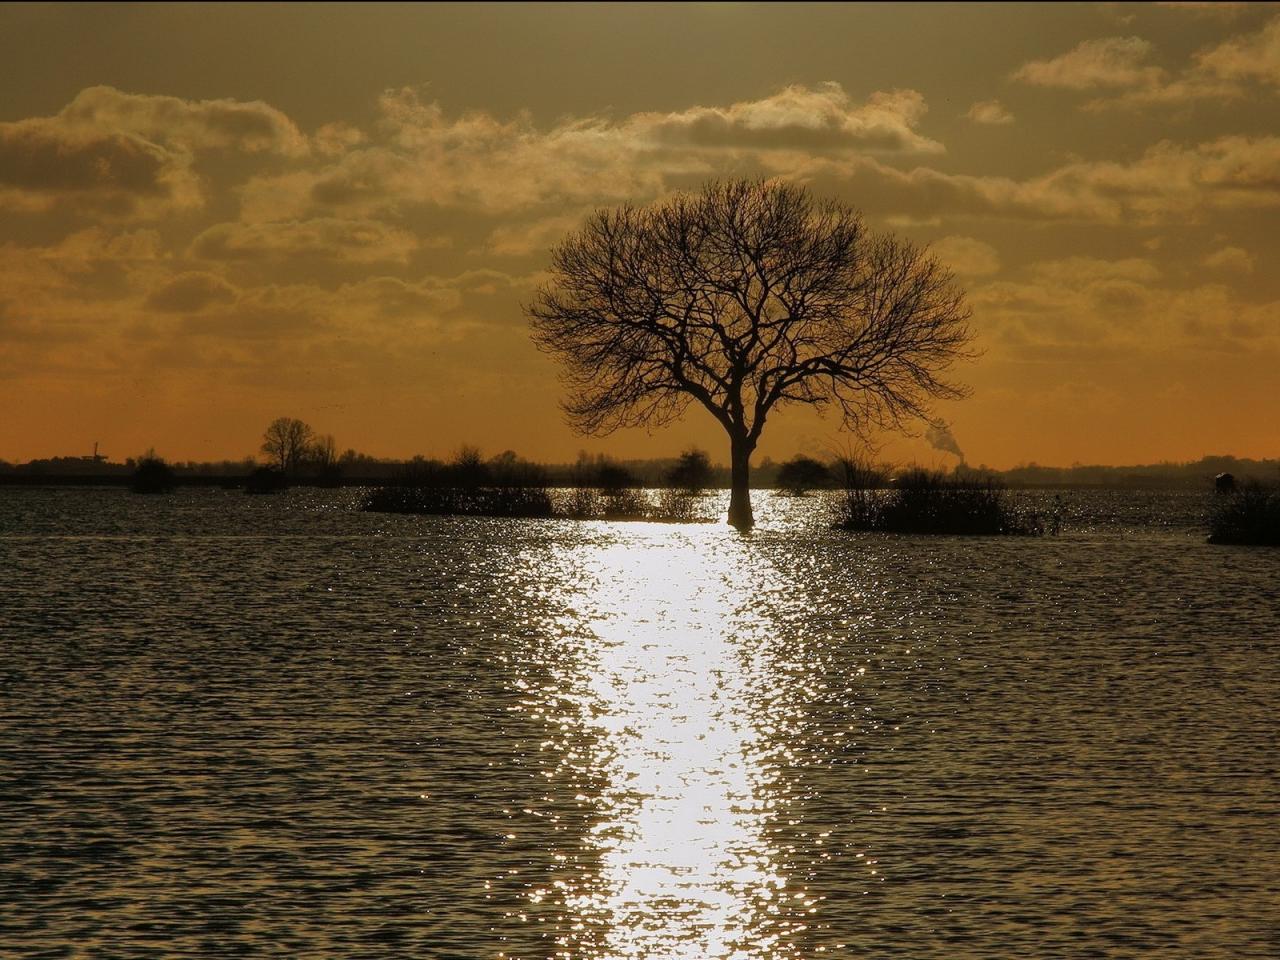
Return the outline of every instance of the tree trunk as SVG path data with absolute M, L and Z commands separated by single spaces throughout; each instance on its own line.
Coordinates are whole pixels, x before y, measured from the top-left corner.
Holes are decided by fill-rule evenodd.
M 731 496 L 727 522 L 741 530 L 746 530 L 753 526 L 754 520 L 750 498 L 749 475 L 749 460 L 752 448 L 745 439 L 734 437 L 731 444 Z

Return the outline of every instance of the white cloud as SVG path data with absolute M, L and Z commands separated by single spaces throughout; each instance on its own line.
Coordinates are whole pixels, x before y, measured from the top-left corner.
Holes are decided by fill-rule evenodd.
M 1152 48 L 1149 42 L 1136 36 L 1104 38 L 1084 41 L 1071 50 L 1055 58 L 1027 63 L 1013 74 L 1013 78 L 1035 85 L 1080 90 L 1154 85 L 1164 77 L 1164 70 L 1143 64 Z
M 233 149 L 253 153 L 266 152 L 297 156 L 308 152 L 307 140 L 289 118 L 280 111 L 260 101 L 244 102 L 229 99 L 187 100 L 176 97 L 126 93 L 108 86 L 98 86 L 84 89 L 57 116 L 61 124 L 71 130 L 132 135 L 150 141 L 190 150 Z
M 1203 266 L 1214 269 L 1245 274 L 1253 272 L 1255 264 L 1255 257 L 1243 248 L 1236 246 L 1226 246 L 1208 255 L 1201 261 Z
M 1257 33 L 1236 37 L 1217 46 L 1197 54 L 1196 61 L 1200 70 L 1226 80 L 1254 80 L 1276 87 L 1280 87 L 1280 16 L 1271 20 Z
M 998 100 L 988 100 L 974 103 L 965 115 L 968 119 L 981 124 L 990 125 L 1003 125 L 1012 124 L 1015 120 L 1014 115 Z
M 198 207 L 203 203 L 203 187 L 194 167 L 196 152 L 215 149 L 300 156 L 308 151 L 307 141 L 283 113 L 262 103 L 227 100 L 189 101 L 173 97 L 129 94 L 104 85 L 83 90 L 59 114 L 0 124 L 0 207 L 37 211 L 60 207 L 104 217 L 154 219 L 178 209 Z
M 381 120 L 368 142 L 348 138 L 354 147 L 325 165 L 253 179 L 243 192 L 243 217 L 249 220 L 295 219 L 342 212 L 344 216 L 372 216 L 380 212 L 430 204 L 504 214 L 548 205 L 573 206 L 657 197 L 682 180 L 707 177 L 734 163 L 768 169 L 785 168 L 798 156 L 849 157 L 875 155 L 933 154 L 943 152 L 942 144 L 918 132 L 927 108 L 921 95 L 911 89 L 877 93 L 856 104 L 837 83 L 825 83 L 812 88 L 793 84 L 767 97 L 719 107 L 696 106 L 677 111 L 636 113 L 616 121 L 600 116 L 564 119 L 544 130 L 525 114 L 505 121 L 479 111 L 451 118 L 438 103 L 424 101 L 411 89 L 387 91 L 380 100 Z M 327 151 L 342 140 L 329 137 Z

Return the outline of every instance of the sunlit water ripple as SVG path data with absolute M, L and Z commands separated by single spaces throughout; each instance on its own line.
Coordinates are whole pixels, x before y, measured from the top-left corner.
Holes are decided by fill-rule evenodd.
M 109 490 L 0 490 L 0 957 L 220 956 L 797 960 L 821 956 L 894 958 L 1273 957 L 1280 955 L 1280 762 L 1280 553 L 1204 544 L 1199 496 L 1067 492 L 1061 537 L 1004 540 L 846 535 L 827 530 L 819 499 L 760 498 L 761 528 L 744 538 L 719 525 L 689 526 L 391 517 L 353 512 L 353 492 L 298 491 L 276 499 L 200 490 L 152 500 Z

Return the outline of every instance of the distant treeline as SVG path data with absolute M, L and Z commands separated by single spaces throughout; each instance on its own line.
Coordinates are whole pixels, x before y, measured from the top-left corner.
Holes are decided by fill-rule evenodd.
M 1218 474 L 1232 474 L 1240 481 L 1256 480 L 1271 484 L 1280 479 L 1280 460 L 1249 460 L 1240 457 L 1214 456 L 1187 463 L 1155 463 L 1139 466 L 1092 466 L 1048 467 L 1031 463 L 1002 471 L 983 466 L 971 467 L 962 463 L 949 472 L 957 477 L 994 477 L 1013 489 L 1034 486 L 1109 486 L 1145 489 L 1203 489 Z M 493 457 L 475 458 L 502 476 L 524 476 L 531 486 L 588 486 L 583 477 L 598 475 L 601 469 L 621 471 L 614 483 L 651 488 L 668 485 L 668 478 L 680 463 L 680 457 L 665 457 L 652 460 L 616 460 L 583 454 L 573 463 L 533 463 L 508 450 Z M 293 484 L 364 486 L 400 485 L 413 480 L 447 476 L 456 456 L 441 461 L 427 456 L 395 461 L 347 450 L 319 471 L 301 465 L 289 478 Z M 22 463 L 0 462 L 0 484 L 52 484 L 127 485 L 143 457 L 130 458 L 122 463 L 83 457 L 54 457 Z M 262 464 L 248 456 L 242 460 L 168 462 L 179 485 L 238 485 Z M 753 485 L 760 489 L 787 488 L 787 465 L 802 460 L 828 467 L 827 477 L 812 470 L 804 471 L 804 488 L 813 489 L 840 485 L 840 472 L 827 457 L 815 456 L 781 463 L 766 457 L 753 467 Z M 710 462 L 706 485 L 711 489 L 728 488 L 729 467 Z M 879 471 L 885 477 L 894 477 L 903 469 L 881 464 Z

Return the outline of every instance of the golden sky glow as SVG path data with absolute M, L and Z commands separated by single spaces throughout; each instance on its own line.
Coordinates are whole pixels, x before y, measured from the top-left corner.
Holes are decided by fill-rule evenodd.
M 703 412 L 651 436 L 640 430 L 586 442 L 561 422 L 555 366 L 531 346 L 522 312 L 553 243 L 595 206 L 653 199 L 718 175 L 783 175 L 862 208 L 872 223 L 933 245 L 969 289 L 981 358 L 959 371 L 974 396 L 942 410 L 971 463 L 1147 462 L 1222 453 L 1261 457 L 1280 454 L 1280 229 L 1280 9 L 1267 4 L 466 6 L 4 5 L 0 13 L 0 297 L 0 459 L 87 453 L 96 439 L 116 459 L 153 447 L 172 460 L 237 458 L 256 451 L 265 424 L 285 414 L 376 456 L 445 455 L 464 441 L 545 460 L 569 460 L 582 447 L 627 456 L 666 456 L 695 441 L 725 459 L 723 431 Z M 839 442 L 838 421 L 796 411 L 774 417 L 756 457 L 824 450 Z M 950 464 L 922 440 L 894 440 L 884 455 Z

